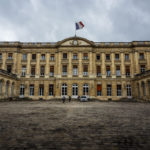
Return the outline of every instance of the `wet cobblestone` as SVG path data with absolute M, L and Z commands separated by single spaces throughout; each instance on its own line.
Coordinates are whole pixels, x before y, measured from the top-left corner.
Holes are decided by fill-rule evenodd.
M 49 150 L 53 149 L 62 150 L 99 150 L 103 149 L 107 150 L 125 150 L 123 149 L 139 150 L 143 149 L 148 150 L 150 149 L 150 103 L 117 102 L 85 102 L 87 103 L 74 102 L 62 104 L 61 102 L 49 101 L 25 101 L 21 102 L 17 101 L 15 102 L 0 102 L 0 150 L 18 150 L 22 149 L 26 150 L 35 149 Z

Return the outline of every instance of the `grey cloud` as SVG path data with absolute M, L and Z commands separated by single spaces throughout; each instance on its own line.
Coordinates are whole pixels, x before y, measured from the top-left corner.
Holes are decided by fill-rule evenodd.
M 90 40 L 97 41 L 122 41 L 145 40 L 150 40 L 150 32 L 149 28 L 150 24 L 150 10 L 149 8 L 150 4 L 150 0 L 104 0 L 54 0 L 56 1 L 50 0 L 0 0 L 0 41 L 8 40 L 13 41 L 19 40 L 17 41 L 58 41 L 71 36 L 74 36 L 75 28 L 75 21 L 83 21 L 85 25 L 84 29 L 77 31 L 77 35 L 84 37 Z

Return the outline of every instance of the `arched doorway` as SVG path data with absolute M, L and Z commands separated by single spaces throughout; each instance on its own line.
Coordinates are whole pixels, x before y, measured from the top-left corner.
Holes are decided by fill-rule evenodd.
M 89 88 L 88 84 L 84 84 L 83 87 L 83 95 L 87 95 L 88 97 L 89 93 Z
M 77 84 L 73 84 L 72 87 L 72 97 L 77 98 L 78 96 L 78 85 Z
M 6 82 L 5 92 L 5 96 L 8 97 L 9 91 L 9 81 Z
M 63 85 L 62 83 L 61 92 L 62 97 L 63 96 L 67 96 L 67 84 L 65 82 Z

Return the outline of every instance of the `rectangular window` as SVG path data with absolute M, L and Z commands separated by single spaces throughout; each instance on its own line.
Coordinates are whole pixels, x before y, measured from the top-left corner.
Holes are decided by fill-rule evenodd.
M 24 96 L 25 88 L 23 84 L 21 84 L 20 87 L 20 96 Z
M 8 53 L 8 59 L 12 59 L 13 55 L 12 53 Z
M 121 85 L 117 85 L 117 96 L 121 96 Z
M 53 77 L 54 75 L 54 66 L 50 66 L 50 77 Z
M 22 71 L 21 75 L 23 78 L 26 74 L 26 66 L 24 64 L 22 67 Z
M 130 75 L 130 66 L 125 66 L 126 74 L 127 77 L 131 76 Z
M 102 86 L 103 85 L 99 84 L 97 86 L 97 96 L 101 96 L 102 92 Z
M 34 96 L 34 85 L 32 83 L 30 86 L 30 96 Z
M 96 60 L 100 60 L 100 54 L 97 54 L 96 56 Z
M 129 54 L 125 54 L 125 61 L 128 61 L 129 59 Z
M 32 60 L 36 60 L 36 54 L 32 54 Z
M 63 59 L 67 59 L 67 53 L 63 53 Z
M 31 76 L 35 76 L 35 66 L 31 66 Z
M 77 60 L 78 56 L 77 54 L 73 54 L 73 59 L 76 60 Z
M 56 60 L 55 59 L 55 55 L 53 54 L 51 54 L 50 59 L 52 61 Z
M 41 60 L 45 60 L 45 54 L 41 54 Z
M 107 85 L 107 96 L 111 96 L 112 94 L 112 86 L 111 85 Z
M 126 88 L 127 90 L 127 96 L 131 96 L 132 95 L 131 90 L 131 85 L 127 84 Z
M 139 55 L 139 59 L 142 60 L 144 59 L 144 53 L 140 53 Z
M 44 96 L 44 86 L 45 85 L 41 84 L 39 86 L 39 96 Z
M 73 75 L 76 76 L 78 75 L 78 66 L 77 65 L 73 65 Z
M 83 76 L 88 76 L 88 67 L 89 66 L 85 65 L 83 67 Z
M 0 53 L 0 61 L 2 58 L 2 53 Z
M 62 71 L 62 75 L 65 76 L 67 75 L 67 65 L 63 65 Z
M 45 66 L 41 66 L 40 71 L 40 76 L 44 76 L 45 72 Z
M 97 66 L 97 76 L 100 77 L 101 75 L 101 67 L 99 66 Z
M 110 54 L 106 54 L 106 60 L 110 60 Z
M 115 60 L 119 60 L 119 54 L 115 54 Z
M 22 56 L 22 60 L 27 60 L 27 54 L 23 54 Z
M 7 65 L 7 72 L 10 73 L 12 72 L 12 66 L 11 65 Z
M 54 89 L 54 85 L 52 84 L 50 84 L 49 87 L 49 96 L 53 96 Z
M 83 55 L 83 59 L 88 59 L 88 53 L 84 53 Z
M 110 66 L 106 66 L 106 72 L 108 77 L 111 76 Z
M 145 65 L 141 65 L 140 67 L 141 73 L 145 72 Z
M 120 66 L 116 66 L 116 76 L 121 76 L 120 71 Z

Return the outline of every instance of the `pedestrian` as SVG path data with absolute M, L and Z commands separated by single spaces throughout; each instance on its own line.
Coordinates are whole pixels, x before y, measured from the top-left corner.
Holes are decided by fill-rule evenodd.
M 80 96 L 78 96 L 78 100 L 80 101 Z
M 62 99 L 63 103 L 65 103 L 65 97 L 64 95 Z
M 69 102 L 71 102 L 71 96 L 69 96 Z

